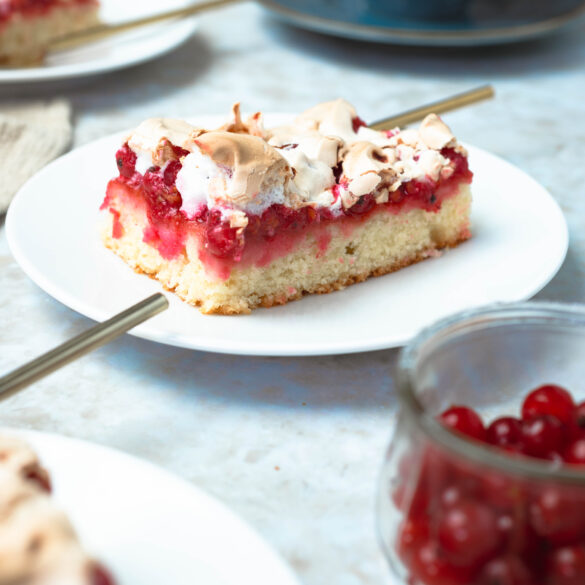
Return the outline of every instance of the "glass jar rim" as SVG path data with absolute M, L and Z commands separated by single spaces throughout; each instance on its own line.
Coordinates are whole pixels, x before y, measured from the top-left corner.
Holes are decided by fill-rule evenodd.
M 431 343 L 447 339 L 453 335 L 508 324 L 532 322 L 582 327 L 585 333 L 585 305 L 553 302 L 532 301 L 515 303 L 497 303 L 463 311 L 440 320 L 422 330 L 402 349 L 398 360 L 397 391 L 403 415 L 421 432 L 434 443 L 466 459 L 506 473 L 540 481 L 553 480 L 560 482 L 585 486 L 585 468 L 581 471 L 571 467 L 553 468 L 544 461 L 527 457 L 512 457 L 475 441 L 471 441 L 448 430 L 434 416 L 428 413 L 416 395 L 413 371 L 422 350 Z

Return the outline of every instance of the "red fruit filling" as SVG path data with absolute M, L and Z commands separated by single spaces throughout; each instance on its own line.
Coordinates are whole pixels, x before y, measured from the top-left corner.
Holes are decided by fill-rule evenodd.
M 409 573 L 408 582 L 417 585 L 585 585 L 585 489 L 575 485 L 552 481 L 533 482 L 459 458 L 433 445 L 423 447 L 416 445 L 399 460 L 399 473 L 391 495 L 394 503 L 403 515 L 395 543 L 396 552 Z M 448 408 L 437 417 L 443 425 L 466 440 L 484 442 L 488 447 L 516 457 L 525 456 L 556 461 L 556 465 L 585 465 L 585 403 L 576 404 L 569 392 L 560 386 L 550 384 L 536 389 L 527 396 L 522 407 L 522 419 L 511 416 L 503 416 L 494 420 L 486 427 L 480 415 L 472 409 L 459 405 Z
M 367 126 L 366 122 L 356 115 L 352 120 L 352 124 L 353 130 L 354 132 L 358 132 L 359 128 L 365 126 Z
M 64 3 L 63 0 L 19 0 L 5 3 L 0 1 L 0 24 L 15 15 L 30 17 L 36 17 L 41 16 L 53 9 L 69 4 L 69 2 Z M 70 4 L 87 5 L 95 5 L 97 0 L 73 0 Z
M 376 204 L 373 194 L 362 196 L 357 203 L 344 211 L 342 215 L 334 215 L 329 208 L 304 207 L 296 210 L 275 203 L 260 215 L 248 215 L 248 225 L 239 234 L 217 210 L 210 211 L 203 205 L 197 215 L 189 220 L 181 210 L 182 198 L 176 187 L 176 176 L 181 167 L 181 159 L 188 152 L 167 142 L 175 157 L 163 168 L 156 166 L 149 168 L 143 175 L 136 171 L 137 156 L 126 143 L 115 153 L 119 176 L 110 182 L 102 209 L 109 209 L 115 217 L 113 237 L 118 238 L 124 234 L 111 203 L 116 193 L 124 192 L 127 196 L 145 200 L 149 225 L 145 228 L 144 241 L 157 248 L 165 259 L 176 258 L 183 250 L 187 232 L 199 231 L 204 244 L 199 257 L 208 267 L 217 265 L 226 279 L 234 263 L 247 261 L 245 251 L 249 248 L 255 252 L 248 255 L 258 265 L 266 265 L 274 258 L 288 253 L 299 239 L 299 233 L 312 224 L 345 221 L 348 230 L 352 230 L 352 222 L 363 221 L 371 214 L 383 209 L 392 213 L 418 208 L 435 212 L 440 210 L 442 201 L 455 193 L 461 183 L 469 183 L 472 177 L 466 158 L 451 148 L 442 149 L 442 154 L 453 162 L 454 171 L 450 177 L 433 182 L 427 179 L 415 180 L 403 184 L 390 195 L 388 203 Z M 337 184 L 331 189 L 335 198 L 339 198 L 339 188 L 347 184 L 338 171 L 336 176 Z M 359 128 L 364 123 L 357 117 L 353 124 Z M 324 240 L 321 253 L 327 250 L 328 241 Z M 260 248 L 266 248 L 265 252 L 259 252 Z M 225 263 L 220 267 L 219 260 Z
M 101 565 L 97 563 L 92 563 L 90 570 L 90 581 L 91 585 L 117 585 L 111 574 Z

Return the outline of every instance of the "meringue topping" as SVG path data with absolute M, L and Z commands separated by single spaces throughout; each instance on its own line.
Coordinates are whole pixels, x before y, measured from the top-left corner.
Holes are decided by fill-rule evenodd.
M 378 132 L 363 126 L 355 129 L 356 110 L 342 98 L 317 105 L 298 116 L 292 124 L 264 130 L 261 113 L 256 113 L 243 122 L 238 102 L 232 107 L 232 119 L 216 130 L 204 130 L 178 120 L 164 119 L 149 120 L 140 125 L 128 140 L 128 145 L 138 156 L 137 170 L 141 173 L 147 164 L 162 166 L 177 155 L 167 146 L 171 143 L 190 152 L 182 160 L 182 167 L 177 176 L 176 184 L 183 201 L 181 210 L 191 219 L 204 204 L 209 208 L 218 208 L 234 227 L 241 229 L 247 224 L 246 214 L 260 214 L 271 205 L 280 204 L 295 208 L 309 205 L 316 207 L 327 206 L 341 214 L 340 206 L 350 207 L 366 194 L 374 193 L 378 203 L 388 200 L 388 192 L 396 191 L 402 183 L 415 179 L 436 181 L 440 177 L 448 177 L 453 171 L 453 163 L 441 154 L 441 149 L 448 146 L 464 152 L 449 129 L 438 116 L 431 114 L 425 118 L 418 129 L 394 130 L 390 132 Z M 340 198 L 333 195 L 334 188 L 339 188 Z
M 194 140 L 187 148 L 192 151 L 183 160 L 183 165 L 177 176 L 177 186 L 183 198 L 183 208 L 189 218 L 197 206 L 205 203 L 209 207 L 224 205 L 243 211 L 259 213 L 274 203 L 285 203 L 285 186 L 292 177 L 292 171 L 285 158 L 276 150 L 259 137 L 246 134 L 213 131 L 203 134 Z
M 338 99 L 333 101 L 319 104 L 307 110 L 296 118 L 295 125 L 301 128 L 315 130 L 325 136 L 336 136 L 346 142 L 353 142 L 356 138 L 356 133 L 353 128 L 353 122 L 357 115 L 356 111 L 353 106 L 343 99 Z
M 455 143 L 455 138 L 448 126 L 435 114 L 429 114 L 422 122 L 420 126 L 419 134 L 422 141 L 429 149 L 439 150 L 447 146 L 453 146 Z
M 129 146 L 137 155 L 137 162 L 136 169 L 143 174 L 151 165 L 163 167 L 166 162 L 172 159 L 174 155 L 169 143 L 182 148 L 189 139 L 193 133 L 198 131 L 195 127 L 182 120 L 166 118 L 153 118 L 142 122 L 133 132 L 127 140 Z
M 374 191 L 380 183 L 387 182 L 394 183 L 397 175 L 392 166 L 389 155 L 385 154 L 383 149 L 369 142 L 356 142 L 350 146 L 344 158 L 343 165 L 343 174 L 348 180 L 348 190 L 357 197 L 365 195 Z
M 225 124 L 216 130 L 221 131 L 248 134 L 264 138 L 265 136 L 265 132 L 263 126 L 262 114 L 257 112 L 249 117 L 246 122 L 242 121 L 239 101 L 232 106 L 232 121 Z

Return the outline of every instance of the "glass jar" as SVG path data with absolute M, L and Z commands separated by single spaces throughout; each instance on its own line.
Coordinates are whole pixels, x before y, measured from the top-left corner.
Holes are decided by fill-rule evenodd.
M 487 423 L 502 415 L 520 416 L 521 403 L 529 391 L 548 382 L 567 387 L 577 402 L 585 401 L 585 307 L 547 303 L 525 303 L 508 305 L 498 305 L 465 312 L 444 320 L 420 333 L 400 354 L 397 383 L 399 404 L 397 422 L 381 473 L 377 515 L 379 536 L 393 574 L 407 585 L 585 585 L 585 467 L 564 464 L 558 455 L 546 461 L 497 449 L 448 430 L 436 418 L 451 405 L 465 405 L 477 411 Z

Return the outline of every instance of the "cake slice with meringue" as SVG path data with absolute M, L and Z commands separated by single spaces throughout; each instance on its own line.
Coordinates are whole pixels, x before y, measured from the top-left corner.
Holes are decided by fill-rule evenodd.
M 109 182 L 102 208 L 105 219 L 103 242 L 135 270 L 155 277 L 169 290 L 206 313 L 233 314 L 249 313 L 252 309 L 283 304 L 311 293 L 329 293 L 374 276 L 384 275 L 435 255 L 444 248 L 454 247 L 470 237 L 471 179 L 466 152 L 437 115 L 426 116 L 418 129 L 375 131 L 367 127 L 350 104 L 341 99 L 308 109 L 288 125 L 265 129 L 259 112 L 243 121 L 238 104 L 234 105 L 231 119 L 218 129 L 199 128 L 181 120 L 153 119 L 145 121 L 126 139 L 116 154 L 118 175 Z

